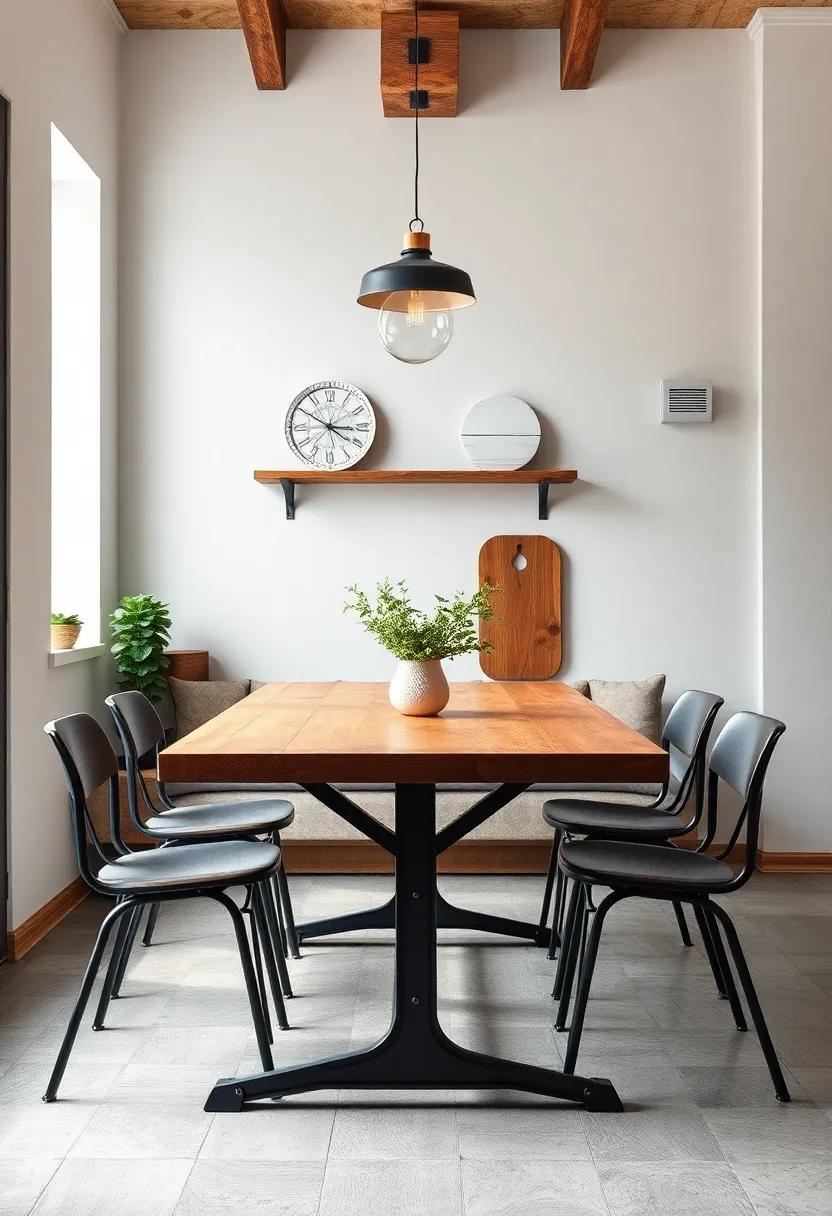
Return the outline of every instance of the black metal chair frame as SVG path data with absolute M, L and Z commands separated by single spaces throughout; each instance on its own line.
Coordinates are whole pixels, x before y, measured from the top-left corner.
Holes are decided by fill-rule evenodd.
M 94 828 L 87 801 L 87 793 L 72 754 L 59 734 L 60 719 L 46 724 L 44 728 L 58 751 L 66 775 L 77 862 L 81 876 L 92 891 L 117 901 L 101 924 L 59 1052 L 43 1098 L 45 1102 L 55 1101 L 113 927 L 118 927 L 93 1024 L 93 1030 L 104 1030 L 104 1019 L 116 980 L 123 972 L 126 961 L 126 947 L 130 930 L 136 926 L 145 907 L 192 898 L 211 898 L 225 908 L 232 920 L 260 1056 L 265 1069 L 273 1067 L 268 1009 L 262 982 L 258 982 L 262 964 L 254 966 L 241 910 L 226 892 L 227 882 L 212 882 L 185 888 L 162 887 L 116 894 L 112 887 L 100 881 L 90 862 L 89 849 L 105 866 L 112 862 Z M 275 964 L 276 927 L 269 919 L 269 901 L 263 895 L 265 880 L 249 886 L 248 893 L 254 906 L 260 934 L 259 938 L 276 1005 L 279 1011 L 280 986 Z M 111 841 L 117 857 L 131 854 L 121 835 L 118 766 L 117 757 L 112 751 L 112 771 L 102 779 L 107 782 Z
M 598 877 L 597 883 L 613 889 L 595 909 L 591 901 L 591 882 L 561 854 L 560 865 L 574 882 L 561 956 L 562 968 L 560 999 L 555 1028 L 565 1031 L 575 970 L 580 958 L 578 985 L 563 1070 L 569 1074 L 574 1072 L 603 925 L 610 909 L 627 897 L 690 904 L 701 932 L 710 966 L 719 994 L 728 1000 L 739 1032 L 748 1029 L 720 931 L 724 931 L 779 1102 L 790 1102 L 790 1096 L 735 927 L 728 912 L 711 896 L 729 894 L 743 888 L 754 872 L 758 845 L 764 780 L 773 750 L 785 729 L 784 724 L 770 718 L 771 734 L 757 757 L 745 791 L 733 788 L 745 798 L 728 843 L 714 859 L 725 862 L 734 848 L 745 825 L 746 835 L 743 862 L 730 881 L 718 885 L 640 885 L 622 878 Z M 716 838 L 720 773 L 711 768 L 708 775 L 708 803 L 706 833 L 694 853 L 704 854 Z M 587 933 L 590 914 L 593 922 Z
M 153 748 L 155 759 L 166 742 L 164 728 L 152 704 L 145 699 L 148 716 L 153 722 L 154 737 L 145 748 L 138 745 L 121 708 L 118 694 L 105 698 L 123 747 L 125 759 L 128 816 L 133 827 L 142 835 L 156 842 L 164 835 L 160 830 L 149 831 L 140 816 L 138 790 L 143 806 L 150 816 L 161 817 L 153 803 L 138 761 L 140 755 Z M 287 956 L 300 957 L 292 905 L 281 852 L 279 869 L 270 884 L 272 890 L 268 901 L 276 915 L 277 930 L 280 946 L 276 961 L 283 996 L 290 999 L 294 994 L 285 960 Z M 140 926 L 138 915 L 126 932 L 122 947 L 122 962 L 113 985 L 112 998 L 119 997 L 122 978 Z M 250 834 L 231 831 L 226 835 L 215 834 L 168 840 L 163 847 L 182 847 L 190 843 L 203 843 L 220 840 L 257 839 Z M 142 941 L 145 948 L 151 945 L 160 906 L 156 905 L 150 905 Z M 171 811 L 182 810 L 170 798 L 163 783 L 156 778 L 157 796 L 164 807 Z M 251 930 L 260 979 L 259 954 L 256 948 L 258 933 L 255 917 L 250 916 Z M 274 829 L 269 835 L 272 843 L 281 848 L 280 832 Z M 248 898 L 240 911 L 252 913 L 252 902 Z M 285 1012 L 278 1008 L 279 1025 L 284 1028 Z
M 717 715 L 724 702 L 722 698 L 715 696 L 713 704 L 703 721 L 692 753 L 686 756 L 687 763 L 672 801 L 664 807 L 668 794 L 668 783 L 663 784 L 660 793 L 653 801 L 635 809 L 647 812 L 659 810 L 668 816 L 666 840 L 695 830 L 702 818 L 704 807 L 704 793 L 707 745 Z M 548 958 L 554 959 L 564 936 L 567 878 L 557 864 L 561 842 L 571 836 L 565 829 L 556 828 L 549 860 L 539 927 L 544 930 L 547 925 L 554 886 L 554 904 L 549 943 Z M 579 834 L 592 838 L 643 840 L 648 839 L 647 833 L 595 831 L 589 826 Z M 683 944 L 689 948 L 692 944 L 680 901 L 672 901 Z M 683 821 L 678 816 L 690 799 L 693 793 L 693 809 L 688 819 Z M 660 745 L 669 752 L 673 746 L 672 741 L 665 732 Z M 552 996 L 559 996 L 559 985 L 557 981 Z M 687 693 L 683 693 L 677 701 L 677 705 Z M 684 752 L 677 748 L 678 754 L 684 756 Z M 670 722 L 671 710 L 665 730 Z

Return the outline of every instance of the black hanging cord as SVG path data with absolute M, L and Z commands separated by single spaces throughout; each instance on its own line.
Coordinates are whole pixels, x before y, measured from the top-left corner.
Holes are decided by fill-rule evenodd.
M 415 103 L 414 140 L 415 160 L 414 183 L 414 215 L 409 224 L 409 230 L 413 231 L 414 224 L 419 223 L 420 231 L 424 231 L 424 223 L 419 214 L 419 62 L 420 58 L 419 27 L 419 0 L 414 0 L 415 28 Z

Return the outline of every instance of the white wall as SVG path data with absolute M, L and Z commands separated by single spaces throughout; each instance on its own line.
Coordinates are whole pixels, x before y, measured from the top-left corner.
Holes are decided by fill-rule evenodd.
M 593 88 L 584 94 L 559 91 L 557 32 L 464 32 L 461 42 L 462 114 L 423 125 L 423 207 L 437 256 L 470 270 L 480 302 L 459 319 L 452 347 L 434 363 L 416 369 L 395 363 L 377 342 L 375 316 L 354 303 L 363 270 L 395 257 L 411 210 L 411 124 L 382 118 L 378 89 L 378 34 L 339 32 L 292 33 L 289 40 L 290 87 L 284 94 L 256 92 L 238 33 L 133 33 L 125 40 L 121 252 L 121 592 L 156 592 L 171 602 L 176 646 L 209 646 L 222 672 L 266 678 L 387 677 L 392 661 L 340 611 L 346 583 L 370 586 L 383 575 L 408 578 L 419 597 L 475 585 L 478 547 L 492 533 L 545 532 L 562 546 L 566 569 L 564 678 L 599 675 L 620 679 L 667 671 L 670 696 L 687 686 L 718 689 L 733 708 L 755 702 L 756 390 L 753 55 L 744 31 L 605 32 Z M 327 376 L 353 381 L 369 394 L 381 418 L 369 464 L 379 467 L 464 467 L 458 432 L 467 407 L 486 394 L 516 392 L 538 409 L 545 433 L 539 462 L 579 468 L 577 486 L 553 490 L 551 520 L 539 523 L 533 487 L 320 487 L 299 492 L 297 520 L 285 522 L 281 491 L 254 484 L 251 470 L 291 463 L 282 437 L 285 408 L 301 386 Z M 714 378 L 716 422 L 710 427 L 659 425 L 659 379 L 687 373 Z M 473 658 L 452 665 L 453 679 L 479 674 Z
M 832 852 L 832 816 L 827 751 L 832 734 L 832 455 L 832 242 L 830 238 L 830 199 L 832 195 L 832 150 L 827 119 L 832 110 L 832 12 L 796 13 L 764 14 L 755 36 L 763 137 L 759 181 L 762 212 L 761 249 L 761 328 L 762 692 L 764 709 L 786 721 L 788 728 L 771 771 L 764 828 L 764 849 Z
M 107 659 L 84 662 L 54 670 L 48 669 L 50 599 L 50 382 L 51 378 L 50 285 L 50 123 L 54 121 L 99 176 L 102 184 L 102 449 L 104 460 L 102 483 L 102 603 L 109 608 L 115 593 L 115 466 L 116 226 L 119 33 L 99 0 L 5 0 L 0 8 L 0 90 L 11 102 L 11 182 L 10 661 L 10 822 L 11 928 L 19 925 L 76 876 L 63 776 L 41 725 L 49 718 L 78 709 L 98 709 L 110 683 Z

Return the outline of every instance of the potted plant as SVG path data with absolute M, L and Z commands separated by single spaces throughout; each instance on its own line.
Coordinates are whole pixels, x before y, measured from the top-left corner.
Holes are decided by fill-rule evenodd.
M 113 638 L 111 649 L 120 678 L 119 685 L 121 689 L 140 691 L 153 702 L 159 701 L 166 688 L 166 682 L 163 672 L 170 662 L 163 653 L 170 640 L 169 631 L 171 624 L 168 605 L 149 595 L 125 596 L 110 617 L 110 627 Z
M 450 692 L 441 661 L 474 652 L 490 651 L 491 645 L 478 640 L 475 620 L 492 618 L 491 595 L 500 589 L 485 582 L 470 599 L 459 592 L 451 599 L 436 594 L 436 609 L 432 616 L 412 606 L 406 582 L 401 581 L 395 584 L 386 579 L 377 585 L 375 606 L 358 586 L 347 588 L 353 598 L 345 604 L 344 610 L 355 612 L 367 631 L 400 661 L 389 689 L 390 703 L 402 714 L 414 716 L 432 716 L 439 713 L 448 703 Z
M 51 647 L 52 651 L 73 649 L 80 634 L 83 622 L 77 614 L 52 613 L 50 617 Z

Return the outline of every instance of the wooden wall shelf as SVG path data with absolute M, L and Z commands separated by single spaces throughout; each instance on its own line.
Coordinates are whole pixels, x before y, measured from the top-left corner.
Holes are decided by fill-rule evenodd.
M 262 484 L 280 484 L 284 491 L 287 519 L 295 519 L 295 485 L 300 484 L 531 484 L 538 487 L 539 520 L 548 519 L 550 486 L 554 484 L 567 484 L 575 482 L 578 476 L 576 470 L 524 469 L 508 471 L 495 471 L 474 469 L 458 470 L 381 470 L 351 469 L 343 471 L 329 471 L 299 468 L 290 470 L 255 470 L 254 479 Z

